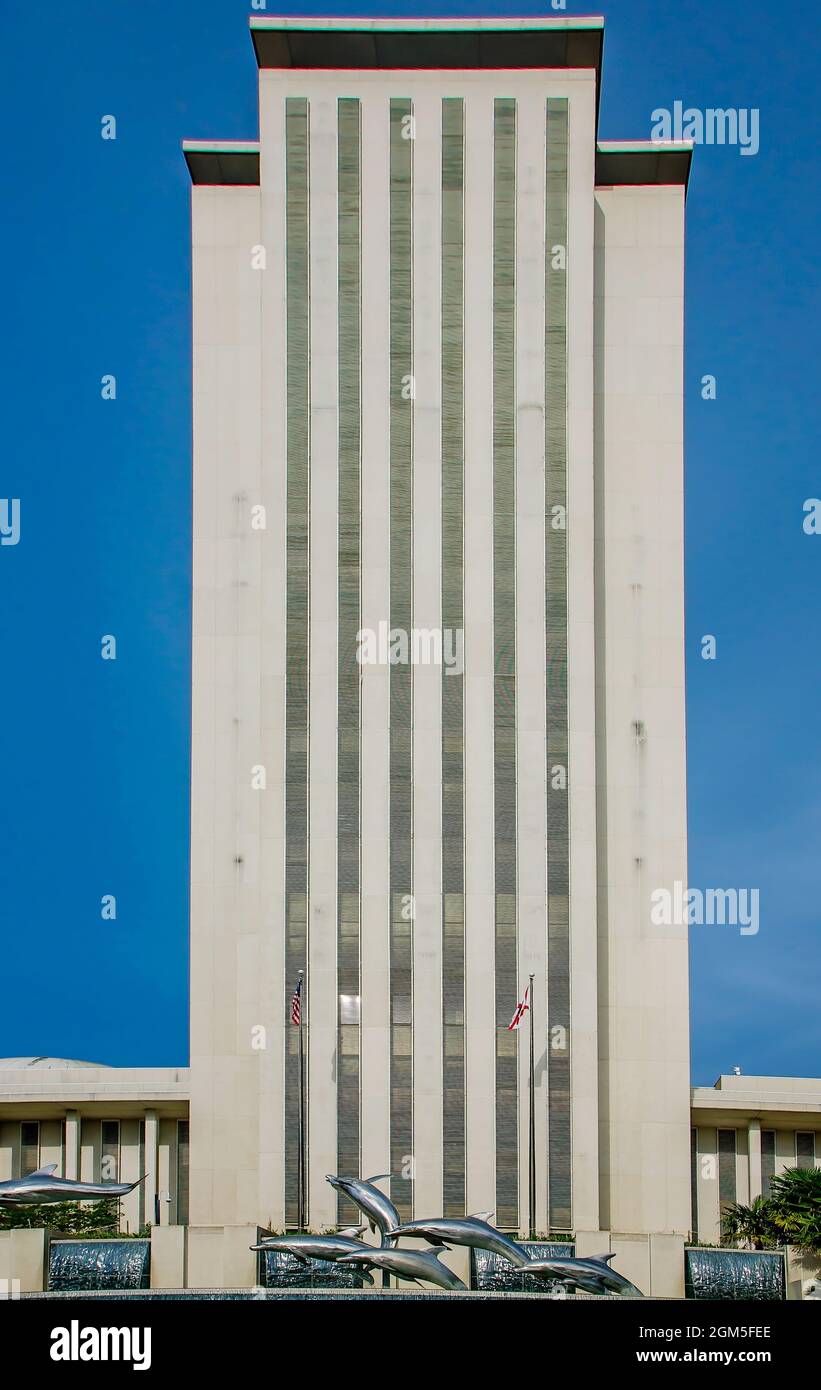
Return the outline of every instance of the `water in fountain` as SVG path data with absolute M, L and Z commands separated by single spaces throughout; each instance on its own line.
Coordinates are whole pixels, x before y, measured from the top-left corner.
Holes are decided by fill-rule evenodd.
M 337 1264 L 331 1261 L 313 1260 L 308 1265 L 286 1252 L 265 1249 L 260 1256 L 260 1284 L 267 1288 L 361 1288 L 363 1283 L 361 1273 L 354 1268 Z
M 474 1249 L 471 1253 L 471 1287 L 477 1290 L 497 1292 L 549 1292 L 553 1287 L 555 1281 L 537 1280 L 524 1274 L 503 1257 L 483 1249 Z M 571 1243 L 549 1242 L 517 1242 L 531 1258 L 542 1258 L 573 1257 L 576 1248 Z
M 125 1289 L 145 1289 L 149 1287 L 149 1262 L 150 1242 L 146 1240 L 117 1239 L 103 1240 L 65 1240 L 53 1241 L 50 1246 L 48 1287 L 50 1291 Z
M 686 1297 L 694 1299 L 776 1301 L 785 1298 L 783 1255 L 776 1252 L 758 1252 L 723 1249 L 702 1249 L 694 1248 L 685 1250 Z

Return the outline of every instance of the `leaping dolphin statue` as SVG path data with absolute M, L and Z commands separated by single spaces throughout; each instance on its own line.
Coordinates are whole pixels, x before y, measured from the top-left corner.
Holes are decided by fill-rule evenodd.
M 371 1248 L 344 1231 L 339 1233 L 315 1234 L 301 1233 L 265 1238 L 249 1249 L 256 1251 L 275 1251 L 289 1254 L 307 1267 L 315 1260 L 337 1262 L 342 1256 Z M 365 1283 L 372 1285 L 374 1281 L 367 1270 L 363 1268 L 355 1271 Z M 354 1228 L 359 1231 L 365 1228 Z
M 447 1289 L 462 1290 L 466 1287 L 456 1274 L 440 1261 L 440 1257 L 449 1247 L 428 1251 L 391 1247 L 366 1247 L 362 1251 L 342 1256 L 338 1264 L 368 1265 L 396 1275 L 400 1278 L 416 1283 L 422 1280 Z
M 304 1263 L 314 1260 L 336 1261 L 344 1255 L 371 1249 L 365 1243 L 343 1231 L 338 1233 L 315 1234 L 297 1233 L 262 1238 L 258 1243 L 248 1248 L 254 1251 L 275 1251 L 289 1253 Z
M 575 1258 L 571 1257 L 535 1258 L 529 1261 L 522 1271 L 526 1274 L 538 1278 L 557 1280 L 595 1294 L 614 1293 L 625 1295 L 644 1296 L 638 1288 L 618 1272 L 608 1267 L 608 1263 L 614 1256 L 612 1252 L 596 1256 Z
M 391 1174 L 382 1174 L 366 1179 L 348 1178 L 327 1174 L 326 1179 L 332 1187 L 344 1194 L 360 1208 L 366 1217 L 371 1231 L 379 1230 L 381 1247 L 386 1247 L 387 1239 L 400 1225 L 400 1218 L 397 1209 L 387 1196 L 375 1186 L 376 1182 L 390 1178 Z
M 482 1213 L 463 1218 L 439 1218 L 415 1219 L 401 1224 L 389 1235 L 392 1241 L 402 1236 L 424 1238 L 434 1245 L 452 1244 L 487 1250 L 506 1259 L 515 1267 L 524 1267 L 530 1263 L 528 1255 L 517 1243 L 494 1228 L 485 1218 L 493 1213 Z
M 60 1203 L 66 1201 L 84 1201 L 124 1197 L 145 1180 L 145 1174 L 132 1183 L 115 1183 L 111 1182 L 91 1183 L 54 1176 L 58 1164 L 54 1163 L 41 1167 L 24 1177 L 0 1182 L 0 1206 L 10 1206 Z

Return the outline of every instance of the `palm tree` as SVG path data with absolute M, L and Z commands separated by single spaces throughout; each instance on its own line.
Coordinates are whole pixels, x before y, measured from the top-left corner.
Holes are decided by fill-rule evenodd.
M 722 1215 L 722 1235 L 726 1241 L 745 1241 L 755 1250 L 760 1250 L 768 1246 L 778 1245 L 784 1243 L 784 1238 L 779 1228 L 775 1223 L 770 1201 L 759 1195 L 749 1206 L 742 1204 L 733 1204 L 726 1207 Z
M 821 1168 L 802 1169 L 794 1167 L 771 1179 L 769 1198 L 757 1197 L 750 1205 L 732 1204 L 725 1209 L 722 1218 L 722 1234 L 726 1241 L 746 1241 L 756 1251 L 768 1246 L 789 1244 L 808 1254 L 821 1256 Z
M 784 1242 L 794 1245 L 803 1252 L 821 1256 L 821 1168 L 789 1168 L 777 1177 L 771 1179 L 769 1205 L 771 1217 Z

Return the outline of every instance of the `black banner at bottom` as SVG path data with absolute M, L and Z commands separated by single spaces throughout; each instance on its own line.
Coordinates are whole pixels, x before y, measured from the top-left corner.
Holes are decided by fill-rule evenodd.
M 445 1375 L 467 1372 L 474 1363 L 482 1375 L 503 1373 L 504 1357 L 526 1358 L 515 1375 L 553 1376 L 558 1371 L 623 1370 L 651 1376 L 668 1366 L 763 1366 L 780 1370 L 809 1363 L 817 1351 L 821 1321 L 813 1302 L 703 1302 L 580 1297 L 536 1298 L 513 1294 L 432 1294 L 402 1290 L 366 1294 L 290 1291 L 185 1292 L 167 1295 L 26 1296 L 0 1301 L 0 1345 L 6 1370 L 23 1358 L 30 1371 L 48 1370 L 53 1386 L 65 1375 L 91 1377 L 101 1370 L 110 1373 L 215 1372 L 215 1358 L 235 1362 L 237 1375 L 276 1373 L 296 1357 L 305 1376 L 343 1369 L 404 1376 L 440 1364 Z M 421 1304 L 433 1305 L 435 1343 L 419 1345 Z M 316 1331 L 334 1340 L 318 1342 L 304 1334 Z M 495 1349 L 492 1366 L 487 1363 L 488 1347 Z M 401 1347 L 400 1365 L 393 1359 Z

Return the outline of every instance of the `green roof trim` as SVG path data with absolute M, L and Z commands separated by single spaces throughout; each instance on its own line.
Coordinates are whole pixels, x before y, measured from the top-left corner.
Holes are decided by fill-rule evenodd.
M 211 141 L 183 140 L 182 147 L 184 152 L 219 153 L 253 153 L 258 154 L 260 150 L 260 145 L 258 141 Z
M 353 17 L 349 18 L 317 17 L 283 17 L 252 15 L 249 19 L 249 28 L 254 29 L 334 31 L 415 32 L 451 32 L 553 30 L 569 29 L 602 30 L 605 22 L 603 16 L 584 16 L 526 17 L 512 18 L 494 17 L 466 19 L 455 17 L 427 18 L 405 17 Z

